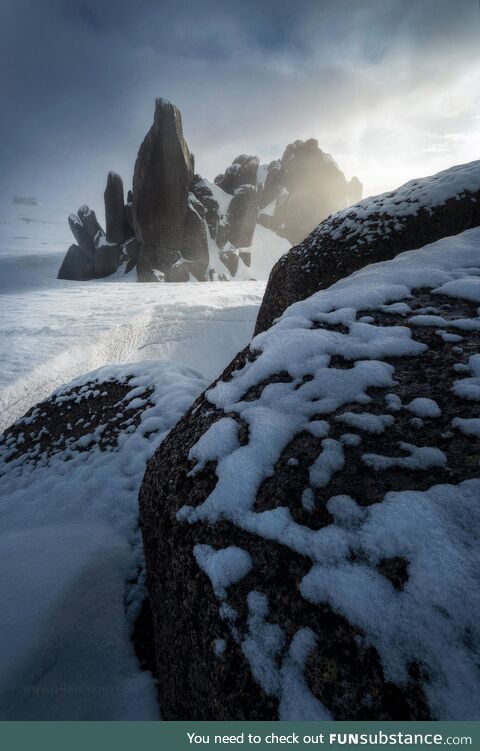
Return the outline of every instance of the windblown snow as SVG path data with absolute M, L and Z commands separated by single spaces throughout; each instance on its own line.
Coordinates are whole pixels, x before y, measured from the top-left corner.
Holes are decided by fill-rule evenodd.
M 0 257 L 0 312 L 2 323 L 0 334 L 0 429 L 4 428 L 63 383 L 102 365 L 154 359 L 158 359 L 197 369 L 210 381 L 219 375 L 227 363 L 250 339 L 266 282 L 239 282 L 191 284 L 150 284 L 122 283 L 127 277 L 116 275 L 107 279 L 80 283 L 55 279 L 59 258 L 56 254 L 46 256 Z
M 210 381 L 217 377 L 232 358 L 250 340 L 265 282 L 237 282 L 194 284 L 131 284 L 120 274 L 108 279 L 83 283 L 56 280 L 61 254 L 44 252 L 32 239 L 29 255 L 0 255 L 0 304 L 2 323 L 0 334 L 0 427 L 5 428 L 57 389 L 54 402 L 59 412 L 70 409 L 71 399 L 65 392 L 78 387 L 81 401 L 101 397 L 102 382 L 129 380 L 129 395 L 117 408 L 126 418 L 141 410 L 141 424 L 126 424 L 116 446 L 103 446 L 104 425 L 94 425 L 76 440 L 70 423 L 59 444 L 52 443 L 52 455 L 32 452 L 10 461 L 13 441 L 0 443 L 1 506 L 0 561 L 3 573 L 0 588 L 1 607 L 0 710 L 2 719 L 156 719 L 158 712 L 155 684 L 149 673 L 141 672 L 129 636 L 144 593 L 141 543 L 138 527 L 138 492 L 147 461 L 166 434 Z M 29 417 L 21 427 L 28 437 L 32 422 Z

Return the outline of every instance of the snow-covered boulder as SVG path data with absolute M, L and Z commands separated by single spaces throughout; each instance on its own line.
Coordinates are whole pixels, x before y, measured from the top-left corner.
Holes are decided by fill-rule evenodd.
M 222 190 L 231 195 L 234 195 L 237 189 L 244 185 L 257 185 L 257 176 L 259 165 L 259 158 L 256 156 L 242 154 L 234 159 L 233 163 L 227 169 L 225 173 L 217 176 L 214 181 Z
M 206 384 L 195 372 L 162 361 L 105 367 L 82 376 L 39 403 L 0 436 L 0 507 L 2 518 L 0 533 L 0 642 L 0 720 L 154 720 L 159 717 L 156 690 L 149 658 L 148 610 L 145 605 L 142 545 L 138 524 L 138 490 L 148 457 Z
M 328 286 L 369 263 L 385 260 L 407 250 L 421 247 L 442 237 L 458 233 L 480 224 L 480 160 L 456 166 L 429 177 L 411 180 L 396 190 L 363 200 L 352 206 L 329 216 L 301 243 L 280 259 L 271 272 L 264 299 L 257 321 L 256 332 L 264 331 L 292 303 L 304 299 L 317 290 Z
M 141 522 L 155 632 L 161 708 L 163 719 L 401 719 L 480 719 L 479 648 L 480 418 L 480 229 L 474 229 L 361 270 L 289 308 L 275 325 L 256 337 L 199 399 L 169 434 L 148 465 L 140 495 Z M 461 217 L 465 202 L 456 202 Z
M 95 233 L 92 235 L 83 222 L 78 214 L 71 213 L 68 218 L 69 227 L 78 245 L 87 256 L 91 256 L 93 259 L 94 249 L 94 243 Z

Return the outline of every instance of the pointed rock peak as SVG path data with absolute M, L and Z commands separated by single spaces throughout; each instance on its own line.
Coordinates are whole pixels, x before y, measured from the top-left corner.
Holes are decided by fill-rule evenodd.
M 182 119 L 180 110 L 173 103 L 166 99 L 160 98 L 155 99 L 154 122 L 154 126 L 159 127 L 167 121 L 171 121 L 175 122 L 176 127 L 181 135 L 183 130 L 182 125 Z
M 117 173 L 113 171 L 109 171 L 108 173 L 107 180 L 107 187 L 109 183 L 114 183 L 121 184 L 123 188 L 123 181 L 120 175 Z

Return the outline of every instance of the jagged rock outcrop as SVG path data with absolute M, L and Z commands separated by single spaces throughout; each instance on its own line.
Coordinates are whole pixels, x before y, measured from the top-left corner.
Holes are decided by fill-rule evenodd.
M 93 278 L 93 268 L 91 260 L 78 245 L 72 244 L 69 248 L 63 260 L 58 273 L 58 278 L 67 280 L 86 281 Z
M 68 219 L 70 228 L 78 244 L 70 246 L 58 273 L 58 278 L 83 281 L 95 278 L 95 260 L 96 244 L 103 233 L 95 214 L 88 206 L 84 205 L 79 208 L 77 214 L 71 214 Z
M 366 199 L 326 219 L 301 243 L 292 249 L 277 262 L 271 273 L 256 325 L 256 333 L 266 329 L 291 303 L 304 299 L 317 290 L 326 287 L 369 263 L 390 259 L 402 251 L 419 247 L 442 237 L 458 233 L 480 224 L 480 162 L 473 162 L 448 169 L 430 177 L 410 181 L 396 190 Z
M 179 111 L 173 104 L 162 99 L 156 99 L 154 121 L 140 148 L 135 165 L 133 181 L 133 210 L 135 233 L 141 244 L 141 249 L 138 267 L 140 279 L 156 270 L 166 273 L 175 261 L 183 244 L 184 230 L 187 213 L 189 188 L 194 174 L 193 160 L 183 135 L 181 116 Z
M 99 231 L 95 239 L 94 274 L 94 278 L 103 278 L 111 275 L 118 269 L 123 255 L 123 246 L 115 242 L 109 242 L 105 235 L 102 231 Z
M 192 204 L 189 203 L 185 220 L 181 255 L 185 260 L 196 263 L 196 273 L 194 274 L 198 281 L 205 281 L 209 262 L 207 231 L 205 224 L 199 211 L 201 211 L 201 204 L 196 203 Z
M 303 719 L 371 720 L 472 719 L 480 718 L 477 536 L 480 525 L 480 450 L 480 394 L 478 388 L 480 345 L 478 262 L 480 230 L 474 230 L 363 270 L 286 311 L 281 320 L 240 353 L 169 434 L 148 465 L 140 495 L 141 522 L 154 627 L 162 718 L 172 720 Z
M 69 215 L 69 225 L 78 245 L 71 245 L 58 272 L 57 278 L 78 281 L 84 281 L 96 278 L 104 278 L 115 272 L 126 255 L 122 244 L 115 242 L 109 242 L 104 231 L 98 223 L 95 212 L 86 205 L 79 208 L 78 213 Z M 122 200 L 122 215 L 123 213 L 123 198 Z
M 249 184 L 244 184 L 236 189 L 229 204 L 226 220 L 227 228 L 227 241 L 237 248 L 242 248 L 249 247 L 252 241 L 258 213 L 258 198 L 256 186 Z
M 300 242 L 321 221 L 331 213 L 347 206 L 354 198 L 361 197 L 361 184 L 356 177 L 349 183 L 331 156 L 320 149 L 315 138 L 304 141 L 297 141 L 287 147 L 280 161 L 274 161 L 268 166 L 260 206 L 263 210 L 261 223 L 294 243 Z M 269 214 L 266 207 L 270 207 L 270 220 L 266 219 Z
M 96 231 L 92 232 L 86 227 L 78 214 L 71 213 L 68 218 L 69 225 L 72 233 L 79 246 L 85 254 L 85 255 L 93 258 L 94 252 L 94 240 Z
M 235 158 L 231 165 L 211 183 L 194 173 L 194 161 L 183 135 L 181 116 L 177 108 L 166 100 L 156 99 L 153 124 L 140 147 L 135 166 L 132 191 L 128 192 L 125 205 L 122 178 L 114 172 L 109 172 L 105 194 L 106 243 L 119 245 L 119 259 L 128 256 L 126 272 L 136 266 L 138 279 L 145 282 L 186 279 L 227 279 L 231 277 L 250 278 L 247 271 L 251 266 L 253 277 L 258 273 L 264 278 L 273 264 L 287 248 L 283 240 L 295 242 L 304 237 L 326 215 L 361 197 L 362 186 L 357 177 L 348 182 L 332 158 L 320 150 L 315 140 L 297 141 L 286 148 L 281 160 L 260 166 L 258 156 L 242 154 Z M 99 227 L 86 229 L 73 222 L 72 230 L 80 247 L 89 246 L 94 270 L 94 239 Z M 97 261 L 97 268 L 114 269 L 115 252 L 109 250 L 108 263 Z M 136 238 L 135 259 L 124 247 Z M 274 238 L 266 238 L 260 231 L 255 235 L 257 225 L 271 231 Z M 105 242 L 101 252 L 105 255 Z
M 257 176 L 259 165 L 259 158 L 256 156 L 242 154 L 234 159 L 233 163 L 229 166 L 224 174 L 220 174 L 215 178 L 215 182 L 222 190 L 231 195 L 234 195 L 237 189 L 245 185 L 257 185 Z

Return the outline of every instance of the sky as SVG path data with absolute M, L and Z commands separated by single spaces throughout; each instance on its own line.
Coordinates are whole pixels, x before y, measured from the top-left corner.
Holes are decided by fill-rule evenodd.
M 355 173 L 364 184 L 364 196 L 392 189 L 409 179 L 480 157 L 480 0 L 221 0 L 0 0 L 0 197 L 11 201 L 14 195 L 33 195 L 43 203 L 72 211 L 87 202 L 101 214 L 106 176 L 110 168 L 120 173 L 129 188 L 137 150 L 151 123 L 155 97 L 169 98 L 182 112 L 185 135 L 196 160 L 196 171 L 212 180 L 240 153 L 258 154 L 264 162 L 280 157 L 286 145 L 296 139 L 317 138 L 321 148 L 332 154 L 349 179 Z

